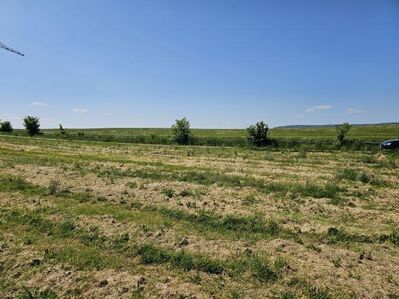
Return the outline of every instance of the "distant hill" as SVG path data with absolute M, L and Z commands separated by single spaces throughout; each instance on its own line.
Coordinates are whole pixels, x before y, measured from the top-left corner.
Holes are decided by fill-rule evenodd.
M 327 124 L 325 125 L 291 125 L 274 127 L 274 129 L 298 129 L 325 128 L 333 128 L 342 124 Z M 385 122 L 387 123 L 359 124 L 352 124 L 350 125 L 354 127 L 371 126 L 375 126 L 394 125 L 399 125 L 399 122 Z

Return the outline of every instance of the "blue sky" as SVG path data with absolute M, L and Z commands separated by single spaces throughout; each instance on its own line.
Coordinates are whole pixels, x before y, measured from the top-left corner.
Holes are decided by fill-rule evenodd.
M 169 127 L 176 118 L 188 116 L 193 127 L 212 128 L 241 128 L 262 119 L 271 126 L 294 124 L 322 124 L 344 122 L 359 123 L 399 121 L 399 0 L 293 0 L 255 1 L 189 0 L 171 1 L 35 0 L 0 0 L 0 41 L 23 52 L 26 56 L 22 57 L 0 49 L 0 119 L 10 119 L 15 127 L 21 127 L 21 118 L 27 115 L 39 115 L 43 127 L 56 127 L 60 122 L 66 127 Z

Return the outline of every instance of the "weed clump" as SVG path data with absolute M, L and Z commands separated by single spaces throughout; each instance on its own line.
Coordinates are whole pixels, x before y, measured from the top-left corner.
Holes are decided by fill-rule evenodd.
M 352 242 L 369 243 L 373 242 L 373 238 L 364 235 L 352 234 L 347 233 L 334 227 L 331 227 L 327 229 L 326 238 L 328 243 L 333 244 L 339 242 Z
M 317 287 L 313 285 L 309 282 L 303 279 L 302 279 L 295 277 L 289 281 L 288 285 L 290 286 L 299 288 L 308 298 L 317 299 L 328 299 L 332 298 L 332 297 L 328 292 Z
M 360 172 L 357 176 L 357 180 L 358 180 L 363 183 L 369 183 L 371 180 L 370 176 L 366 173 L 364 172 Z
M 342 168 L 344 169 L 340 169 L 336 175 L 336 179 L 340 180 L 343 179 L 354 181 L 358 178 L 358 174 L 357 170 L 350 168 Z
M 327 182 L 324 186 L 320 186 L 312 184 L 308 182 L 304 185 L 297 184 L 292 186 L 290 191 L 295 194 L 296 192 L 305 196 L 309 196 L 317 198 L 329 198 L 334 199 L 338 198 L 339 193 L 341 189 L 337 183 L 333 181 L 334 182 Z
M 182 197 L 187 197 L 192 195 L 193 193 L 189 190 L 185 189 L 183 190 L 178 194 Z
M 171 198 L 175 195 L 175 191 L 173 189 L 169 188 L 164 188 L 166 189 L 163 189 L 161 193 L 164 194 L 167 198 Z
M 384 182 L 380 179 L 373 175 L 371 175 L 364 171 L 359 171 L 355 169 L 349 168 L 346 168 L 339 170 L 335 177 L 336 177 L 337 180 L 341 180 L 358 181 L 364 183 L 369 183 L 373 185 L 380 186 L 384 185 Z
M 34 298 L 47 299 L 55 299 L 59 297 L 50 289 L 41 290 L 37 288 L 35 288 L 29 289 L 24 287 L 17 293 L 17 297 L 15 298 L 28 299 Z
M 62 222 L 57 226 L 57 233 L 61 236 L 66 237 L 72 235 L 73 231 L 75 230 L 76 226 L 74 222 L 70 220 L 66 220 Z
M 305 159 L 307 157 L 308 151 L 308 149 L 309 151 L 308 146 L 304 145 L 302 145 L 299 150 L 298 152 L 298 156 L 296 157 L 303 159 Z
M 252 274 L 252 276 L 259 280 L 259 281 L 266 282 L 275 282 L 278 278 L 278 274 L 274 271 L 270 265 L 269 261 L 264 257 L 259 255 L 253 255 L 250 257 L 249 264 Z
M 227 230 L 238 231 L 244 231 L 266 233 L 272 235 L 277 235 L 280 229 L 278 223 L 274 221 L 270 221 L 266 222 L 259 216 L 237 217 L 232 215 L 228 215 L 223 218 L 219 223 L 220 227 L 221 227 Z
M 397 229 L 393 231 L 388 237 L 389 241 L 395 245 L 399 246 L 399 229 Z
M 139 249 L 138 254 L 143 264 L 150 264 L 154 263 L 158 264 L 170 262 L 174 266 L 182 269 L 186 271 L 195 270 L 201 271 L 213 274 L 219 274 L 223 273 L 226 269 L 226 267 L 222 261 L 214 260 L 211 259 L 202 255 L 196 255 L 187 253 L 184 251 L 175 252 L 159 248 L 151 244 L 147 244 Z
M 50 181 L 48 189 L 48 193 L 49 195 L 53 195 L 59 192 L 61 184 L 60 183 L 58 180 L 54 180 L 54 179 Z
M 242 205 L 249 206 L 256 204 L 257 200 L 255 196 L 252 194 L 248 195 L 242 200 Z

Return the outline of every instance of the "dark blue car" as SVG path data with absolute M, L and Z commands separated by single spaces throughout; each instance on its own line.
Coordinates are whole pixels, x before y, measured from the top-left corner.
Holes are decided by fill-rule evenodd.
M 399 139 L 395 139 L 393 140 L 388 140 L 381 143 L 380 146 L 381 149 L 399 149 Z

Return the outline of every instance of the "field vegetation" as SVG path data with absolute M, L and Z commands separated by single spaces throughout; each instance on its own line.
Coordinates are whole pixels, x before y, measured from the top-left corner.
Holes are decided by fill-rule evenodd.
M 189 146 L 77 141 L 7 135 L 0 135 L 0 293 L 2 298 L 229 298 L 396 298 L 399 293 L 399 152 L 330 150 L 317 150 L 304 147 L 293 149 Z M 222 137 L 244 137 L 242 131 L 221 132 Z M 135 130 L 115 130 L 121 136 L 131 136 Z M 101 136 L 106 136 L 110 131 L 85 130 Z M 60 132 L 43 130 L 45 136 Z M 198 136 L 211 131 L 192 131 Z M 271 129 L 269 134 L 286 134 Z M 66 129 L 68 135 L 81 132 Z M 357 133 L 354 126 L 348 134 Z
M 378 149 L 378 144 L 385 140 L 399 138 L 399 124 L 361 125 L 352 126 L 346 123 L 340 126 L 298 127 L 286 127 L 270 129 L 265 123 L 259 122 L 244 129 L 192 129 L 187 119 L 176 120 L 175 124 L 170 128 L 137 128 L 123 129 L 115 128 L 93 129 L 66 129 L 60 124 L 58 129 L 40 129 L 39 119 L 35 117 L 25 117 L 24 122 L 25 130 L 18 129 L 14 130 L 0 130 L 0 134 L 19 136 L 36 136 L 42 138 L 125 143 L 167 144 L 183 144 L 209 146 L 235 146 L 242 147 L 266 145 L 270 147 L 285 149 L 298 149 L 304 146 L 309 148 L 322 150 L 342 148 L 357 150 L 365 150 Z M 8 121 L 4 123 L 11 126 Z

